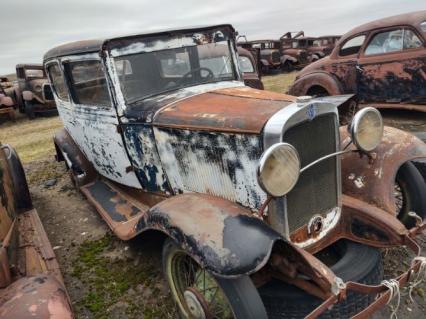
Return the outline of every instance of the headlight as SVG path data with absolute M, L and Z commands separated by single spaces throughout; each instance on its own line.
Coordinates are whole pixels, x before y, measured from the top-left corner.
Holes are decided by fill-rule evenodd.
M 378 110 L 372 107 L 366 107 L 355 114 L 351 123 L 350 127 L 350 131 L 353 141 L 357 147 L 359 149 L 366 152 L 369 152 L 373 150 L 378 146 L 381 141 L 383 134 L 383 121 L 381 115 Z
M 298 154 L 295 148 L 291 145 L 287 143 L 278 143 L 273 145 L 265 151 L 260 160 L 258 171 L 258 180 L 260 185 L 265 192 L 274 197 L 278 197 L 283 196 L 289 192 L 295 185 L 298 179 L 300 171 L 300 162 Z
M 37 92 L 41 92 L 42 88 L 41 85 L 36 85 L 34 88 L 35 91 Z

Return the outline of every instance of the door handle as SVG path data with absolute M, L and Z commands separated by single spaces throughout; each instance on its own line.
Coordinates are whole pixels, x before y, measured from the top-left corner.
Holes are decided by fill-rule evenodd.
M 363 71 L 364 73 L 364 69 L 359 65 L 356 65 L 356 70 L 357 70 L 362 73 Z

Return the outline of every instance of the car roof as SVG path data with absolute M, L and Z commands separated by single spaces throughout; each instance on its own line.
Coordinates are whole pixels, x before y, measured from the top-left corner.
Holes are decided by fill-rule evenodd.
M 31 67 L 36 68 L 43 68 L 43 64 L 39 63 L 21 63 L 16 65 L 16 68 L 26 68 L 30 67 L 31 69 Z
M 113 40 L 129 39 L 143 37 L 150 37 L 155 36 L 168 35 L 191 32 L 202 31 L 226 27 L 230 28 L 235 31 L 231 24 L 221 24 L 220 25 L 204 26 L 196 26 L 188 27 L 177 29 L 166 29 L 151 31 L 147 33 L 136 34 L 102 39 L 86 40 L 82 41 L 78 41 L 60 45 L 51 49 L 45 53 L 44 57 L 44 61 L 57 57 L 80 54 L 99 52 L 101 52 L 105 45 L 109 42 Z
M 353 35 L 361 33 L 380 28 L 384 28 L 389 27 L 401 25 L 413 25 L 418 28 L 420 28 L 420 24 L 426 20 L 426 10 L 422 10 L 424 11 L 419 11 L 397 15 L 376 20 L 359 26 L 351 30 L 342 36 L 341 43 Z

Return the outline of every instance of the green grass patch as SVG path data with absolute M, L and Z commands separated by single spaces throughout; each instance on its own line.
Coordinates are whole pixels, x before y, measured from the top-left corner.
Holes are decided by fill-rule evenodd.
M 294 81 L 297 74 L 297 72 L 293 72 L 289 73 L 285 73 L 273 75 L 264 76 L 262 77 L 262 81 L 264 85 L 265 90 L 273 91 L 275 92 L 282 93 L 286 93 L 291 85 Z
M 108 252 L 114 251 L 117 241 L 109 234 L 98 240 L 84 242 L 79 248 L 78 257 L 74 262 L 74 267 L 72 275 L 77 278 L 88 288 L 86 293 L 77 304 L 77 307 L 84 307 L 92 313 L 94 319 L 110 318 L 110 307 L 119 302 L 124 302 L 128 305 L 125 311 L 128 318 L 140 318 L 140 314 L 143 313 L 145 318 L 174 318 L 174 305 L 170 298 L 160 298 L 158 289 L 154 285 L 162 278 L 161 269 L 153 263 L 151 263 L 149 259 L 134 265 L 133 260 L 129 260 L 125 258 L 120 258 L 112 260 L 108 257 Z M 134 295 L 127 294 L 129 290 L 136 291 L 139 284 L 152 292 L 153 300 L 143 300 L 143 302 L 136 302 Z
M 0 141 L 5 144 L 10 144 L 16 149 L 23 163 L 27 163 L 35 160 L 39 160 L 54 155 L 55 151 L 52 137 L 56 131 L 63 127 L 61 120 L 57 116 L 53 117 L 42 117 L 31 120 L 21 116 L 14 122 L 8 121 L 1 124 L 0 129 Z

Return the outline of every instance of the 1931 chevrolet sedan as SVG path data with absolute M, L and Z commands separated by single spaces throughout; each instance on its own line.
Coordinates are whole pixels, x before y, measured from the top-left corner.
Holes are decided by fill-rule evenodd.
M 166 235 L 163 251 L 163 269 L 182 318 L 314 318 L 322 314 L 334 317 L 346 318 L 362 311 L 357 318 L 369 316 L 395 295 L 390 292 L 422 274 L 426 261 L 416 256 L 407 272 L 394 280 L 382 282 L 382 266 L 379 248 L 405 245 L 419 255 L 421 250 L 413 238 L 425 228 L 422 218 L 426 211 L 406 212 L 413 223 L 409 229 L 397 219 L 393 192 L 396 172 L 401 165 L 426 154 L 426 146 L 414 137 L 398 130 L 383 127 L 380 115 L 374 108 L 365 108 L 355 115 L 350 126 L 339 129 L 337 107 L 348 100 L 347 96 L 316 99 L 300 98 L 248 88 L 243 83 L 235 46 L 235 31 L 230 25 L 168 31 L 96 41 L 84 41 L 56 47 L 45 54 L 44 63 L 65 128 L 54 136 L 58 160 L 65 160 L 74 182 L 98 211 L 119 238 L 127 240 L 147 230 L 159 231 Z

